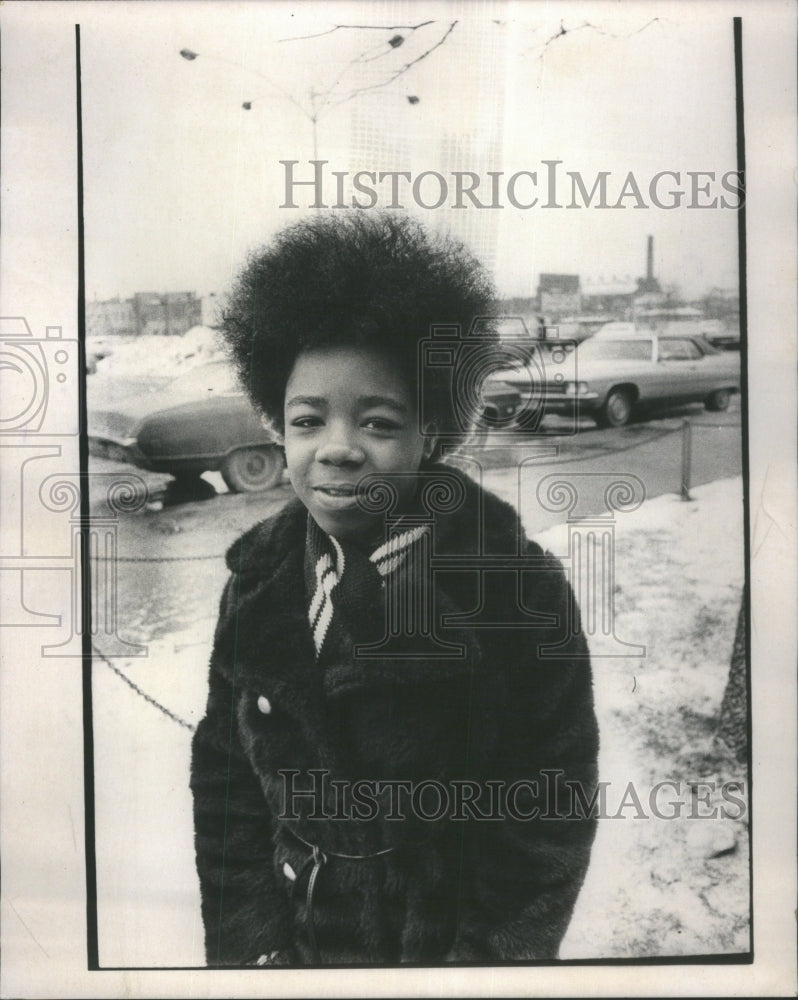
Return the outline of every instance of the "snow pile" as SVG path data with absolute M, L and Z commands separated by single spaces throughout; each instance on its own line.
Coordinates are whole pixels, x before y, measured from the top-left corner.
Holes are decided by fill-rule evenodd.
M 196 326 L 179 336 L 144 335 L 131 339 L 118 340 L 104 339 L 103 346 L 112 352 L 97 363 L 96 372 L 106 377 L 131 377 L 171 375 L 176 376 L 203 364 L 225 358 L 218 331 L 204 326 Z
M 693 489 L 693 503 L 670 494 L 645 503 L 636 511 L 617 515 L 614 551 L 614 634 L 590 634 L 596 708 L 601 731 L 600 778 L 608 783 L 608 818 L 600 821 L 590 870 L 562 951 L 562 957 L 633 957 L 741 952 L 748 948 L 749 919 L 747 814 L 725 809 L 720 787 L 727 781 L 742 781 L 747 800 L 746 767 L 717 754 L 713 740 L 728 673 L 744 579 L 742 479 L 738 476 Z M 568 552 L 569 525 L 559 525 L 540 534 L 537 540 L 559 555 Z M 692 788 L 697 782 L 712 782 L 708 805 L 695 805 Z M 681 810 L 674 818 L 662 818 L 651 810 L 652 794 L 661 811 Z M 643 810 L 624 794 L 631 782 Z M 618 656 L 618 640 L 628 644 L 627 656 Z M 662 793 L 655 792 L 660 782 L 675 782 Z
M 99 751 L 95 757 L 95 806 L 99 948 L 102 964 L 129 966 L 201 966 L 205 962 L 197 876 L 194 863 L 192 798 L 189 787 L 192 730 L 203 716 L 207 697 L 206 669 L 215 621 L 210 617 L 181 632 L 147 643 L 147 656 L 129 660 L 95 661 L 93 672 L 94 731 Z M 129 681 L 125 683 L 114 671 L 119 669 Z

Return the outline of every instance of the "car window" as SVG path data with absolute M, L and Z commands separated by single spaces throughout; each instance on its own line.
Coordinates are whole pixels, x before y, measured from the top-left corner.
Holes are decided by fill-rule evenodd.
M 651 360 L 653 353 L 652 341 L 646 338 L 617 340 L 607 339 L 591 338 L 580 345 L 577 350 L 579 360 Z
M 698 359 L 702 356 L 700 350 L 695 343 L 690 340 L 674 339 L 661 339 L 659 343 L 659 358 L 663 361 L 686 361 Z
M 723 352 L 721 351 L 702 335 L 702 336 L 693 341 L 698 347 L 702 354 L 706 355 L 719 354 Z

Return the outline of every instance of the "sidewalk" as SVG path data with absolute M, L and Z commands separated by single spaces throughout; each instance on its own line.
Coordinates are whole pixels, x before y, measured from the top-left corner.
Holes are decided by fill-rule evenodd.
M 690 819 L 688 782 L 746 777 L 732 772 L 709 773 L 703 751 L 709 743 L 725 685 L 743 579 L 741 478 L 722 480 L 693 490 L 694 502 L 683 503 L 673 494 L 645 502 L 639 510 L 618 515 L 615 529 L 616 634 L 625 642 L 646 646 L 646 656 L 623 658 L 605 656 L 608 647 L 595 637 L 591 642 L 597 712 L 601 729 L 600 779 L 609 783 L 607 799 L 612 814 L 619 812 L 625 790 L 631 781 L 647 813 L 650 788 L 666 778 L 679 783 L 686 803 L 681 819 L 642 818 L 632 802 L 618 816 L 600 821 L 591 868 L 562 950 L 562 958 L 663 956 L 743 951 L 747 948 L 748 882 L 747 827 L 744 819 Z M 151 643 L 146 659 L 110 661 L 129 681 L 126 683 L 104 662 L 95 659 L 93 692 L 100 966 L 191 966 L 204 964 L 188 778 L 191 731 L 204 712 L 206 673 L 216 609 L 185 631 Z M 568 525 L 548 529 L 536 539 L 561 558 L 568 550 Z M 675 792 L 659 796 L 665 812 Z

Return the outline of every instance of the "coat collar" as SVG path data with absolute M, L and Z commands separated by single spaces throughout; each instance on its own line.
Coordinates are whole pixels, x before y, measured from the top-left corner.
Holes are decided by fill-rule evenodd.
M 401 659 L 399 669 L 396 658 L 356 660 L 319 671 L 307 615 L 304 573 L 304 550 L 308 512 L 296 498 L 273 517 L 252 527 L 229 550 L 226 561 L 233 574 L 234 603 L 221 626 L 220 638 L 225 648 L 234 651 L 238 679 L 255 684 L 268 681 L 299 700 L 295 707 L 308 712 L 308 700 L 377 685 L 460 683 L 465 675 L 476 677 L 485 669 L 478 634 L 470 627 L 446 629 L 445 639 L 460 646 L 463 654 L 455 658 L 415 655 Z M 524 538 L 515 509 L 483 490 L 463 473 L 449 466 L 439 466 L 448 477 L 455 476 L 462 488 L 461 500 L 453 511 L 436 514 L 434 525 L 435 554 L 471 555 L 476 551 L 514 556 Z M 467 611 L 474 596 L 471 588 L 463 597 L 461 574 L 443 573 L 435 598 L 436 614 L 443 617 Z
M 450 465 L 432 464 L 425 467 L 424 472 L 433 475 L 438 471 L 450 482 L 460 483 L 461 501 L 451 510 L 443 510 L 434 514 L 435 550 L 438 554 L 469 555 L 483 553 L 513 555 L 521 551 L 525 538 L 517 513 L 512 506 L 484 490 L 460 470 Z M 267 581 L 274 577 L 288 557 L 304 551 L 307 517 L 307 511 L 298 499 L 293 498 L 278 514 L 253 526 L 232 545 L 226 555 L 227 567 L 235 574 Z
M 294 496 L 279 513 L 253 526 L 231 545 L 226 554 L 227 567 L 232 573 L 245 577 L 258 577 L 267 581 L 277 572 L 287 557 L 298 550 L 304 551 L 307 517 L 307 510 L 298 499 Z
M 249 691 L 248 704 L 262 694 L 280 714 L 284 711 L 318 764 L 336 771 L 337 747 L 326 726 L 330 699 L 388 692 L 409 686 L 418 688 L 418 704 L 426 705 L 431 717 L 437 717 L 436 705 L 450 705 L 465 697 L 474 702 L 468 730 L 474 748 L 487 746 L 499 726 L 499 708 L 505 695 L 502 658 L 484 648 L 482 638 L 472 627 L 452 627 L 445 639 L 462 644 L 463 655 L 455 659 L 415 656 L 398 660 L 378 657 L 320 666 L 316 661 L 305 596 L 304 555 L 307 512 L 298 500 L 290 501 L 279 514 L 247 531 L 228 552 L 228 565 L 234 574 L 226 612 L 217 631 L 215 651 L 218 667 L 238 689 Z M 463 501 L 454 512 L 437 516 L 435 523 L 436 549 L 456 553 L 473 525 L 484 524 L 483 551 L 514 553 L 519 545 L 518 519 L 513 508 L 481 490 L 474 482 L 456 471 L 463 485 Z M 454 579 L 458 574 L 442 573 L 445 582 L 435 591 L 435 609 L 439 617 L 470 610 L 469 598 L 463 600 Z M 493 643 L 491 629 L 483 637 Z

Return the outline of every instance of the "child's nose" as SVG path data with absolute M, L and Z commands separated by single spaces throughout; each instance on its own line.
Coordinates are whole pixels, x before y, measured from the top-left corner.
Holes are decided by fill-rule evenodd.
M 322 463 L 338 465 L 345 464 L 362 464 L 365 459 L 365 452 L 353 436 L 344 428 L 331 427 L 327 436 L 317 449 L 316 454 L 316 460 Z

